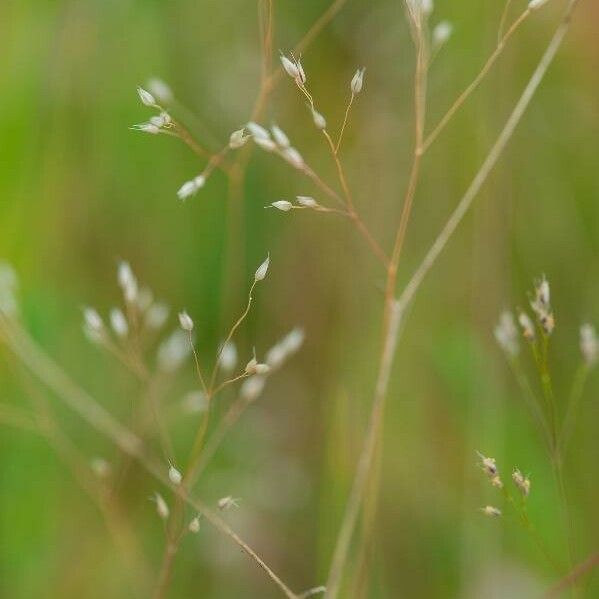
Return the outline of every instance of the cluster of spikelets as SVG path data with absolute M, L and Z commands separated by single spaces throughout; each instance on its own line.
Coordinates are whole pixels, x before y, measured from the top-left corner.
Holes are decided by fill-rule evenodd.
M 530 301 L 530 306 L 534 315 L 534 319 L 524 310 L 519 310 L 517 321 L 520 327 L 522 335 L 526 341 L 534 347 L 539 339 L 548 340 L 554 330 L 556 322 L 550 300 L 550 285 L 544 276 L 536 283 L 533 295 Z M 513 358 L 517 356 L 520 350 L 518 329 L 513 312 L 505 311 L 501 315 L 498 323 L 494 330 L 496 341 L 509 357 Z M 589 323 L 583 323 L 580 328 L 580 349 L 583 360 L 590 366 L 595 364 L 599 357 L 599 342 L 594 326 Z
M 477 452 L 480 460 L 479 465 L 493 487 L 502 491 L 505 499 L 512 505 L 514 505 L 513 500 L 500 475 L 495 459 L 490 457 L 485 456 L 479 452 Z M 531 483 L 529 477 L 523 475 L 519 469 L 513 469 L 511 477 L 512 481 L 524 502 L 530 494 Z M 491 517 L 498 517 L 502 515 L 502 509 L 491 505 L 487 505 L 479 510 L 485 515 Z
M 122 292 L 123 307 L 110 308 L 107 325 L 97 309 L 90 307 L 83 308 L 83 330 L 88 340 L 112 353 L 141 377 L 147 376 L 144 350 L 151 348 L 150 341 L 159 336 L 155 357 L 156 369 L 163 374 L 172 374 L 180 368 L 192 353 L 197 361 L 195 332 L 197 328 L 192 317 L 185 310 L 178 312 L 178 325 L 160 341 L 161 330 L 168 324 L 170 310 L 165 304 L 154 300 L 151 290 L 139 285 L 136 277 L 128 263 L 120 261 L 117 271 L 117 280 Z M 287 360 L 300 349 L 304 338 L 303 330 L 294 328 L 266 352 L 263 360 L 259 362 L 255 353 L 237 373 L 238 351 L 232 338 L 237 326 L 246 315 L 247 310 L 217 351 L 210 386 L 202 377 L 198 362 L 197 369 L 201 381 L 200 389 L 195 389 L 184 395 L 181 405 L 184 411 L 198 413 L 206 410 L 210 401 L 224 388 L 239 382 L 238 398 L 247 404 L 256 400 L 262 393 L 269 376 L 284 365 Z M 102 458 L 94 458 L 90 465 L 97 476 L 106 477 L 111 473 L 111 465 Z M 249 299 L 256 284 L 265 279 L 271 262 L 268 256 L 255 271 Z M 168 504 L 162 495 L 155 493 L 153 497 L 159 517 L 166 521 L 170 515 Z M 170 461 L 167 467 L 168 478 L 175 485 L 183 484 L 184 474 Z M 218 509 L 225 510 L 237 506 L 239 500 L 227 495 L 218 501 Z M 199 514 L 190 521 L 188 528 L 190 532 L 199 532 Z

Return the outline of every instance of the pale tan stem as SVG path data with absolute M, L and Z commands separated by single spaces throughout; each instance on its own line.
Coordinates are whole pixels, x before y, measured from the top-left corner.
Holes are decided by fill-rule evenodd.
M 115 419 L 85 391 L 76 384 L 43 352 L 21 327 L 9 321 L 0 312 L 0 332 L 13 352 L 41 382 L 56 393 L 59 398 L 96 430 L 107 437 L 123 451 L 135 458 L 149 474 L 182 498 L 184 502 L 191 506 L 219 531 L 227 536 L 260 567 L 285 596 L 292 599 L 297 597 L 282 580 L 246 542 L 230 528 L 228 524 L 202 502 L 191 497 L 185 489 L 172 483 L 169 479 L 162 464 L 148 454 L 139 439 Z
M 527 8 L 514 22 L 508 30 L 499 41 L 495 49 L 474 79 L 458 97 L 433 130 L 426 138 L 423 144 L 422 151 L 426 152 L 431 145 L 446 126 L 455 114 L 468 98 L 478 87 L 490 70 L 503 51 L 507 42 L 529 15 L 532 11 Z

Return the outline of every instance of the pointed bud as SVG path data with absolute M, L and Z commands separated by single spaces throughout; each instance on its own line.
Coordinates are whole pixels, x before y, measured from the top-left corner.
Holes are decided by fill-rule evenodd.
M 270 258 L 268 255 L 267 257 L 264 261 L 258 268 L 255 273 L 255 281 L 262 281 L 265 277 L 267 273 L 269 266 L 270 262 Z
M 231 372 L 235 367 L 237 363 L 237 350 L 235 344 L 231 341 L 227 341 L 223 346 L 220 352 L 219 361 L 221 369 L 225 372 Z
M 168 471 L 168 475 L 169 479 L 173 484 L 178 485 L 180 484 L 182 480 L 182 473 L 171 464 L 169 467 Z
M 270 135 L 268 131 L 263 127 L 254 122 L 248 122 L 247 127 L 254 139 L 270 139 Z
M 351 92 L 354 96 L 361 92 L 363 85 L 363 80 L 365 69 L 364 67 L 356 70 L 356 71 L 351 81 L 350 86 Z
M 273 123 L 271 130 L 273 137 L 276 143 L 281 147 L 286 148 L 290 146 L 290 141 L 288 137 L 285 133 L 281 128 L 274 124 Z
M 253 401 L 257 399 L 261 394 L 264 388 L 265 384 L 265 378 L 261 376 L 251 376 L 245 380 L 240 389 L 240 396 L 244 399 L 248 401 Z
M 283 67 L 286 72 L 291 78 L 296 79 L 300 76 L 300 72 L 296 63 L 291 60 L 281 53 L 280 57 L 281 63 Z
M 305 164 L 303 158 L 297 149 L 292 147 L 284 149 L 282 154 L 286 161 L 290 163 L 294 167 L 297 169 L 302 169 Z
M 179 313 L 179 322 L 182 329 L 186 331 L 191 332 L 194 327 L 194 323 L 192 319 L 185 310 Z
M 103 330 L 104 326 L 103 320 L 99 314 L 95 309 L 90 307 L 86 307 L 83 311 L 84 319 L 86 328 L 90 330 L 95 332 L 99 332 Z
M 313 108 L 312 109 L 312 116 L 314 124 L 319 130 L 323 130 L 325 129 L 327 124 L 325 119 L 324 116 Z
M 140 87 L 137 88 L 138 95 L 142 103 L 146 106 L 153 107 L 157 107 L 156 101 L 154 97 L 151 93 L 144 89 Z
M 489 517 L 500 517 L 502 514 L 501 510 L 493 506 L 484 506 L 486 507 L 480 509 L 481 512 L 485 515 Z
M 219 509 L 223 511 L 230 509 L 234 507 L 238 507 L 238 500 L 230 496 L 226 496 L 218 500 L 217 504 Z
M 148 80 L 147 85 L 148 90 L 158 99 L 158 101 L 164 104 L 169 104 L 173 101 L 174 97 L 173 93 L 169 85 L 163 80 L 155 77 Z
M 196 534 L 199 532 L 200 528 L 200 518 L 198 514 L 197 516 L 193 518 L 190 522 L 188 526 L 188 529 L 191 533 Z
M 230 135 L 229 144 L 230 149 L 238 149 L 246 144 L 250 136 L 244 135 L 245 127 L 235 131 Z
M 159 516 L 162 520 L 167 520 L 169 516 L 170 512 L 168 505 L 164 499 L 159 493 L 155 493 L 154 500 L 156 504 L 157 512 Z
M 319 205 L 314 198 L 307 196 L 296 196 L 297 203 L 301 206 L 307 208 L 315 208 L 319 207 Z
M 531 10 L 536 10 L 542 7 L 547 1 L 548 0 L 530 0 L 528 7 Z
M 453 26 L 450 22 L 446 21 L 442 21 L 435 26 L 432 33 L 433 47 L 438 48 L 445 44 L 449 39 L 453 31 Z
M 281 201 L 275 201 L 269 205 L 281 211 L 286 212 L 292 210 L 293 206 L 290 201 L 283 200 L 279 200 Z
M 599 341 L 594 327 L 590 324 L 586 323 L 580 327 L 580 350 L 583 358 L 587 365 L 591 366 L 595 364 L 599 357 Z
M 119 308 L 113 308 L 110 312 L 110 321 L 112 329 L 117 336 L 123 338 L 127 336 L 129 328 L 126 317 L 123 313 Z

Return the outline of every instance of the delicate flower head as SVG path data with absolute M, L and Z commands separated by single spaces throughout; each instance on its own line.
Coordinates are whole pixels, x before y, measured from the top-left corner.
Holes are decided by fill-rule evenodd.
M 165 304 L 157 302 L 159 303 L 153 303 L 147 310 L 145 314 L 145 324 L 151 329 L 160 329 L 167 321 L 169 313 L 169 308 Z
M 320 113 L 313 108 L 311 109 L 313 121 L 316 128 L 320 130 L 324 130 L 325 129 L 327 125 L 325 117 Z
M 304 339 L 304 334 L 302 330 L 298 328 L 296 328 L 291 331 L 282 339 L 277 343 L 266 353 L 265 362 L 273 369 L 279 368 L 287 359 L 301 347 Z
M 231 496 L 227 496 L 218 500 L 217 504 L 218 508 L 222 511 L 230 509 L 234 507 L 236 508 L 239 507 L 239 499 L 234 498 Z
M 427 16 L 428 16 L 433 13 L 434 5 L 433 0 L 420 0 L 420 6 L 423 14 Z
M 255 375 L 246 379 L 241 386 L 240 391 L 240 396 L 247 401 L 253 401 L 257 399 L 261 394 L 264 388 L 266 379 L 263 376 Z
M 117 277 L 118 283 L 123 292 L 126 302 L 132 304 L 136 303 L 138 292 L 138 285 L 137 280 L 128 262 L 124 261 L 120 261 L 117 268 Z
M 262 281 L 265 277 L 269 268 L 270 260 L 269 254 L 267 257 L 261 264 L 258 268 L 255 273 L 255 278 L 254 276 L 255 281 Z
M 528 6 L 529 10 L 534 10 L 538 9 L 544 5 L 547 1 L 548 0 L 530 0 Z
M 115 334 L 119 337 L 123 338 L 127 336 L 129 329 L 128 323 L 126 318 L 124 314 L 121 309 L 117 308 L 112 308 L 110 312 L 110 319 L 111 327 Z
M 519 313 L 518 320 L 520 325 L 522 329 L 523 336 L 527 341 L 532 342 L 535 340 L 536 336 L 535 331 L 534 324 L 526 312 L 522 311 Z
M 184 331 L 177 329 L 168 337 L 162 342 L 158 348 L 157 355 L 157 362 L 158 366 L 161 371 L 171 373 L 175 371 L 183 362 L 187 358 L 191 351 L 189 340 L 187 335 Z
M 519 353 L 518 334 L 513 314 L 508 311 L 504 311 L 500 316 L 499 322 L 494 330 L 495 339 L 502 349 L 510 356 L 515 356 Z
M 583 358 L 587 365 L 591 366 L 595 364 L 599 357 L 599 341 L 594 327 L 591 324 L 587 323 L 580 326 L 580 350 Z
M 188 526 L 188 529 L 190 533 L 196 534 L 199 532 L 200 528 L 200 519 L 199 515 L 196 515 L 190 522 Z
M 254 137 L 254 142 L 262 149 L 267 152 L 274 152 L 277 148 L 277 144 L 271 139 L 267 139 L 260 137 Z
M 178 316 L 180 325 L 182 329 L 189 332 L 193 331 L 194 327 L 194 323 L 192 319 L 186 311 L 181 311 Z
M 280 57 L 281 63 L 284 69 L 289 76 L 295 80 L 299 78 L 300 72 L 296 63 L 294 60 L 291 60 L 282 53 L 281 52 Z
M 496 460 L 493 458 L 485 456 L 479 452 L 477 452 L 480 459 L 480 463 L 481 467 L 486 474 L 491 478 L 492 478 L 498 475 L 498 470 L 496 464 Z
M 290 147 L 283 150 L 282 155 L 284 159 L 296 169 L 302 169 L 305 164 L 303 158 L 297 149 Z
M 290 141 L 288 137 L 282 129 L 275 124 L 273 124 L 271 128 L 272 135 L 276 143 L 282 148 L 286 148 L 290 146 Z
M 363 79 L 365 71 L 365 67 L 357 69 L 351 81 L 350 86 L 351 92 L 354 96 L 360 93 L 363 87 Z
M 245 127 L 235 131 L 230 135 L 229 144 L 230 149 L 238 149 L 246 144 L 250 136 L 245 135 Z
M 433 44 L 435 48 L 439 48 L 447 42 L 451 36 L 453 32 L 453 26 L 450 22 L 446 21 L 440 21 L 434 28 L 432 34 L 432 38 Z
M 270 134 L 267 129 L 258 124 L 254 122 L 250 122 L 247 124 L 247 128 L 250 132 L 254 139 L 261 139 L 270 140 Z
M 153 96 L 158 99 L 158 101 L 166 105 L 171 103 L 173 101 L 174 97 L 173 93 L 169 85 L 163 80 L 159 78 L 153 77 L 147 81 L 146 87 Z
M 156 504 L 157 512 L 159 516 L 163 520 L 167 520 L 169 516 L 170 512 L 169 508 L 166 502 L 162 496 L 156 492 L 153 498 Z
M 289 201 L 284 200 L 280 200 L 271 203 L 270 206 L 275 208 L 278 210 L 285 212 L 292 210 L 293 206 Z
M 235 345 L 233 341 L 229 340 L 223 345 L 219 355 L 219 364 L 221 369 L 225 372 L 231 372 L 235 368 L 238 359 L 237 354 L 237 350 Z
M 103 331 L 104 327 L 104 323 L 102 319 L 97 310 L 91 307 L 86 307 L 83 309 L 84 323 L 86 328 L 91 331 L 98 332 Z
M 306 208 L 315 208 L 319 207 L 319 205 L 315 199 L 309 196 L 296 196 L 297 203 L 301 206 L 305 207 Z
M 138 95 L 141 101 L 145 106 L 152 107 L 157 107 L 157 102 L 153 95 L 148 91 L 141 87 L 138 87 L 137 90 Z
M 173 484 L 178 485 L 182 482 L 182 475 L 180 471 L 171 464 L 170 463 L 168 471 L 168 475 L 169 479 Z
M 503 487 L 503 483 L 500 476 L 496 475 L 490 479 L 491 485 L 497 488 L 502 489 Z
M 529 478 L 523 476 L 519 469 L 514 469 L 512 475 L 512 479 L 515 485 L 520 491 L 523 496 L 526 497 L 530 494 L 530 488 L 531 484 Z
M 152 122 L 148 122 L 146 123 L 142 123 L 132 126 L 131 129 L 151 134 L 155 135 L 160 133 L 160 129 L 161 125 L 158 125 Z
M 184 183 L 181 187 L 177 192 L 178 198 L 183 201 L 189 197 L 193 196 L 200 189 L 204 186 L 206 180 L 204 175 L 198 175 L 193 179 Z
M 483 508 L 480 508 L 480 511 L 485 515 L 489 517 L 499 517 L 503 514 L 502 513 L 500 509 L 493 506 L 488 505 Z

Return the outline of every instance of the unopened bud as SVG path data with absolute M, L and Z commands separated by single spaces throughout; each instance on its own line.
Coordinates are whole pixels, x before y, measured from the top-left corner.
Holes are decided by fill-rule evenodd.
M 269 266 L 270 262 L 270 258 L 268 255 L 267 257 L 263 262 L 258 268 L 255 273 L 255 281 L 262 281 L 265 277 L 267 273 Z
M 351 81 L 350 86 L 351 92 L 354 96 L 361 92 L 363 85 L 363 80 L 365 69 L 364 67 L 362 68 L 358 68 L 355 73 Z
M 273 202 L 269 205 L 281 211 L 286 212 L 292 210 L 293 206 L 289 201 L 284 200 L 281 200 Z
M 186 331 L 191 332 L 194 327 L 194 323 L 192 319 L 185 310 L 179 314 L 179 320 L 181 328 Z

